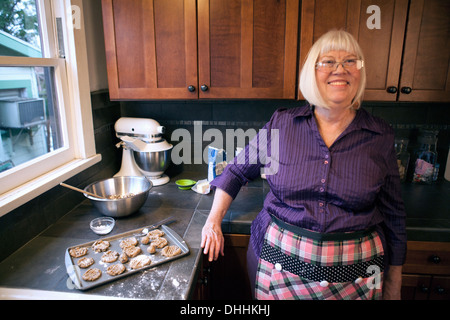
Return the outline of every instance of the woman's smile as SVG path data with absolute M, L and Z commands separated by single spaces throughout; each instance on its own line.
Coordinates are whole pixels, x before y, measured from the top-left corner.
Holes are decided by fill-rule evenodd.
M 316 70 L 316 75 L 317 85 L 323 98 L 329 107 L 347 107 L 351 105 L 359 86 L 360 78 L 360 70 L 354 70 L 350 71 L 344 68 L 343 64 L 339 62 L 335 70 Z M 354 54 L 344 51 L 330 51 L 319 57 L 318 61 L 344 61 L 347 59 L 354 59 L 358 58 Z

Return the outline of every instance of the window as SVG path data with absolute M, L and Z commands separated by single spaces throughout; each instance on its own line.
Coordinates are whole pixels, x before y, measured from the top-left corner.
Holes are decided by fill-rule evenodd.
M 0 216 L 6 213 L 100 160 L 100 156 L 95 154 L 89 84 L 83 25 L 81 20 L 82 0 L 1 0 L 0 5 L 0 205 Z

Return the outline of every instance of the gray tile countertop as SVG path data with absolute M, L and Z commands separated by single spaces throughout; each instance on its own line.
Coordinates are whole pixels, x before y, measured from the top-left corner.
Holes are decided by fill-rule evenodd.
M 67 248 L 78 244 L 100 239 L 89 227 L 89 221 L 102 215 L 86 200 L 35 238 L 0 263 L 0 298 L 8 298 L 7 289 L 40 290 L 38 298 L 45 299 L 45 292 L 52 293 L 52 297 L 67 294 L 78 294 L 77 298 L 103 297 L 108 298 L 182 300 L 191 298 L 195 285 L 202 254 L 200 249 L 201 231 L 213 202 L 213 193 L 201 195 L 189 190 L 179 190 L 175 184 L 176 179 L 187 178 L 197 180 L 206 178 L 197 173 L 183 172 L 171 180 L 168 184 L 153 188 L 144 206 L 137 212 L 131 216 L 116 220 L 116 224 L 109 236 L 152 224 L 169 216 L 174 216 L 176 221 L 169 226 L 182 237 L 189 246 L 190 254 L 172 262 L 148 269 L 86 291 L 75 290 L 66 272 L 64 257 Z M 408 240 L 433 241 L 450 241 L 450 218 L 448 202 L 450 194 L 450 183 L 442 180 L 438 185 L 432 186 L 404 185 L 403 193 L 408 214 Z M 224 233 L 249 234 L 251 223 L 261 209 L 268 190 L 267 181 L 257 180 L 244 187 L 233 202 L 222 224 Z
M 89 223 L 92 219 L 102 216 L 87 199 L 40 234 L 0 263 L 0 297 L 9 298 L 5 294 L 7 288 L 40 290 L 52 292 L 84 294 L 88 300 L 90 295 L 120 298 L 147 299 L 188 299 L 192 292 L 196 275 L 197 265 L 201 262 L 200 243 L 201 229 L 207 217 L 205 213 L 195 211 L 201 197 L 208 197 L 213 195 L 200 195 L 190 190 L 184 191 L 178 189 L 173 180 L 166 184 L 152 189 L 144 206 L 137 212 L 128 217 L 117 219 L 113 231 L 104 237 L 111 236 L 149 225 L 172 215 L 177 220 L 169 226 L 186 241 L 190 250 L 190 254 L 172 262 L 148 269 L 86 291 L 80 291 L 74 288 L 67 274 L 65 264 L 65 252 L 68 247 L 102 238 L 90 230 Z M 45 295 L 40 298 L 45 299 Z
M 104 297 L 109 298 L 179 300 L 191 298 L 196 281 L 198 267 L 201 262 L 202 254 L 200 248 L 201 232 L 213 200 L 213 192 L 207 195 L 200 195 L 191 190 L 179 190 L 175 183 L 176 179 L 189 178 L 198 180 L 206 178 L 196 173 L 185 172 L 173 178 L 167 185 L 154 187 L 151 191 L 145 205 L 137 212 L 128 217 L 117 219 L 113 231 L 103 237 L 107 237 L 152 224 L 172 215 L 177 220 L 169 226 L 187 242 L 191 254 L 171 262 L 149 269 L 85 291 L 74 289 L 66 271 L 64 259 L 66 248 L 102 238 L 90 230 L 89 223 L 92 219 L 102 216 L 87 199 L 40 234 L 0 263 L 0 298 L 16 298 L 16 296 L 8 296 L 10 289 L 21 291 L 19 297 L 37 297 L 27 292 L 36 290 L 39 299 L 45 299 L 48 292 L 50 297 L 69 297 L 79 298 Z M 243 188 L 231 207 L 223 223 L 224 232 L 249 234 L 251 221 L 262 208 L 265 192 L 262 181 L 256 181 Z

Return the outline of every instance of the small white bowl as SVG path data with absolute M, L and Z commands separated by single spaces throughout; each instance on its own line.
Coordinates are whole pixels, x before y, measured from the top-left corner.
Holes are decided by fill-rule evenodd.
M 115 223 L 114 219 L 110 217 L 102 217 L 94 219 L 90 222 L 90 227 L 92 231 L 99 235 L 104 235 L 110 233 L 114 227 Z

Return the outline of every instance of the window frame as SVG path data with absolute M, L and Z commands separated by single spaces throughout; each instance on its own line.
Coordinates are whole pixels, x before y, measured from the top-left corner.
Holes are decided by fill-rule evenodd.
M 0 174 L 0 217 L 57 185 L 61 182 L 88 168 L 101 160 L 101 156 L 96 154 L 90 94 L 86 46 L 85 30 L 82 15 L 82 0 L 64 0 L 60 1 L 44 0 L 35 0 L 40 9 L 38 17 L 41 28 L 43 58 L 37 58 L 0 56 L 0 67 L 9 66 L 54 66 L 55 89 L 61 116 L 63 138 L 65 146 L 10 169 Z M 58 55 L 55 26 L 56 17 L 62 19 L 65 57 L 61 59 Z M 74 28 L 72 24 L 72 5 L 76 8 L 79 14 L 75 16 L 78 28 Z

